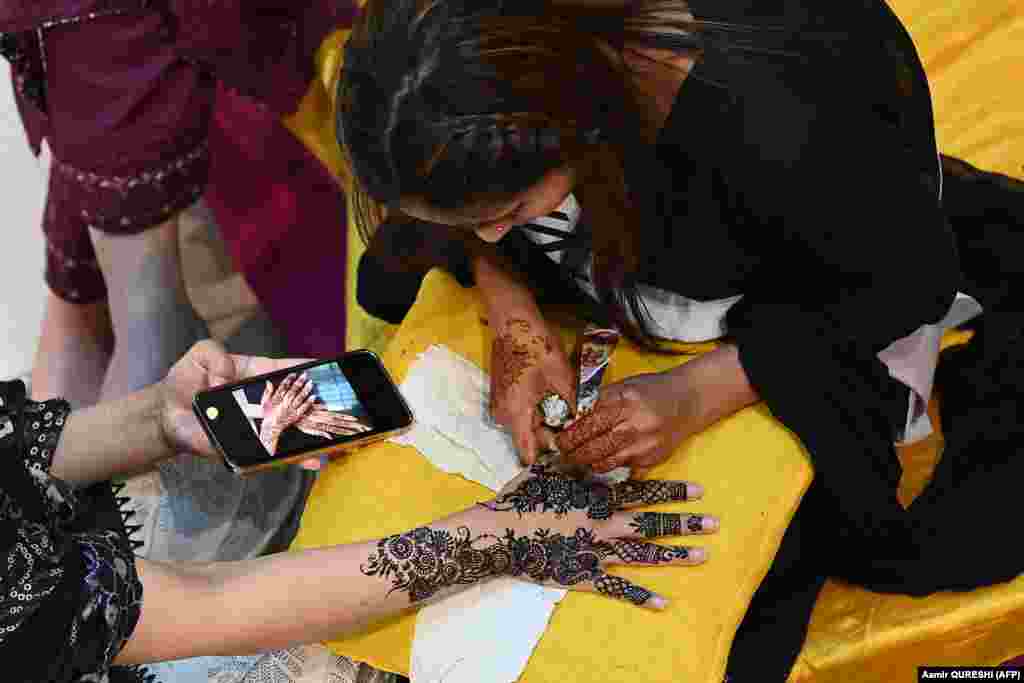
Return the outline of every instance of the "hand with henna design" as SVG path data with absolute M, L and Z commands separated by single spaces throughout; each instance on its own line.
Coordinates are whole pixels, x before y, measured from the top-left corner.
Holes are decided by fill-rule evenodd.
M 371 428 L 356 417 L 347 413 L 327 410 L 314 404 L 310 411 L 295 423 L 295 427 L 306 434 L 327 439 L 333 439 L 370 431 Z
M 598 402 L 590 413 L 577 420 L 555 437 L 563 457 L 569 462 L 592 467 L 595 472 L 604 473 L 623 466 L 643 469 L 651 467 L 665 460 L 683 440 L 698 429 L 698 394 L 675 374 L 670 372 L 638 375 L 604 387 Z
M 260 439 L 271 456 L 276 453 L 278 441 L 284 430 L 300 421 L 312 408 L 317 398 L 312 394 L 313 384 L 305 373 L 298 376 L 290 372 L 276 388 L 268 380 L 261 401 L 263 420 L 260 431 Z
M 719 527 L 716 519 L 702 514 L 632 513 L 625 509 L 651 503 L 687 500 L 702 494 L 700 486 L 686 482 L 628 482 L 611 487 L 599 482 L 581 482 L 536 465 L 508 485 L 497 498 L 437 525 L 382 539 L 362 568 L 363 574 L 389 579 L 392 592 L 404 592 L 413 604 L 495 576 L 510 576 L 547 585 L 594 592 L 652 609 L 664 609 L 665 599 L 605 570 L 609 565 L 695 565 L 707 559 L 702 547 L 656 545 L 645 540 L 656 536 L 713 533 Z
M 681 482 L 642 481 L 609 486 L 601 482 L 580 483 L 542 467 L 514 481 L 499 497 L 445 516 L 406 532 L 374 540 L 272 555 L 253 560 L 201 564 L 136 561 L 147 598 L 138 625 L 115 662 L 126 666 L 209 655 L 190 633 L 205 632 L 221 654 L 234 655 L 278 649 L 290 643 L 328 640 L 477 582 L 504 576 L 603 595 L 649 609 L 664 609 L 665 599 L 611 572 L 614 565 L 665 566 L 667 572 L 705 561 L 704 550 L 683 545 L 657 545 L 649 540 L 662 535 L 706 533 L 719 525 L 705 515 L 656 513 L 636 509 L 645 504 L 694 499 L 702 493 L 699 486 Z M 86 486 L 145 470 L 180 452 L 214 455 L 190 404 L 196 391 L 281 370 L 292 375 L 286 386 L 268 388 L 267 405 L 302 405 L 310 400 L 290 361 L 229 355 L 215 342 L 202 342 L 175 366 L 166 380 L 111 407 L 78 411 L 69 416 L 54 462 L 55 475 L 73 485 Z M 315 592 L 296 593 L 294 585 L 316 586 Z M 380 525 L 391 525 L 394 516 L 384 510 Z M 97 443 L 89 435 L 115 435 Z M 278 407 L 280 415 L 302 412 Z M 196 594 L 212 598 L 195 601 Z
M 495 421 L 511 432 L 521 459 L 524 463 L 533 464 L 540 450 L 550 447 L 553 433 L 545 426 L 538 405 L 546 395 L 554 393 L 566 400 L 571 407 L 576 405 L 575 375 L 558 338 L 549 328 L 539 311 L 519 312 L 491 318 L 495 334 L 491 357 L 491 379 L 490 410 Z

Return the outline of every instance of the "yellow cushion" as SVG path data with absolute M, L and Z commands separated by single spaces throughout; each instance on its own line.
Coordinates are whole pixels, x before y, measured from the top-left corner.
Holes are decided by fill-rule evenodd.
M 701 502 L 662 507 L 669 509 L 709 510 L 722 516 L 724 528 L 718 535 L 697 541 L 710 549 L 710 562 L 699 568 L 622 569 L 620 573 L 667 596 L 673 603 L 666 613 L 653 613 L 591 594 L 570 594 L 557 608 L 549 628 L 529 662 L 523 682 L 600 680 L 620 683 L 686 681 L 720 683 L 732 636 L 751 596 L 767 570 L 789 520 L 812 475 L 802 447 L 762 406 L 745 410 L 683 445 L 670 461 L 651 472 L 651 477 L 692 479 L 704 483 L 708 492 Z M 399 532 L 473 504 L 489 495 L 485 488 L 434 468 L 416 449 L 384 443 L 330 464 L 314 488 L 294 548 L 305 548 L 370 539 Z M 491 338 L 481 319 L 474 290 L 463 289 L 445 272 L 430 273 L 417 301 L 383 357 L 399 382 L 419 353 L 434 343 L 442 343 L 486 369 Z M 410 613 L 348 638 L 329 643 L 334 651 L 391 671 L 407 673 L 415 616 Z M 679 363 L 679 358 L 642 354 L 627 344 L 617 352 L 610 369 L 611 381 L 642 372 L 662 370 Z M 572 345 L 571 332 L 565 331 L 566 346 Z
M 1024 4 L 1015 0 L 956 0 L 952 2 L 935 2 L 931 0 L 893 0 L 890 4 L 909 30 L 927 72 L 932 92 L 939 149 L 944 153 L 959 157 L 984 169 L 1020 177 L 1024 171 L 1024 90 L 1020 85 L 1024 58 Z

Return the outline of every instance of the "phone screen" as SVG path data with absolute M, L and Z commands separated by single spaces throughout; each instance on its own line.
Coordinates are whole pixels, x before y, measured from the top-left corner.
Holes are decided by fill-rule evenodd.
M 211 439 L 220 450 L 231 469 L 245 470 L 302 458 L 393 434 L 409 426 L 413 419 L 410 411 L 377 357 L 370 352 L 358 351 L 333 360 L 306 364 L 197 394 L 195 402 L 196 413 Z

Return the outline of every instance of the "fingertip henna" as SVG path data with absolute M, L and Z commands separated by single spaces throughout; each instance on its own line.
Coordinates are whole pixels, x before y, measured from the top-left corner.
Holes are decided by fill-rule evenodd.
M 643 606 L 654 598 L 653 593 L 622 578 L 612 575 L 604 574 L 593 581 L 597 592 L 612 597 L 625 600 L 637 606 Z
M 613 489 L 613 494 L 616 504 L 621 507 L 644 505 L 651 505 L 669 502 L 688 501 L 690 492 L 687 482 L 675 481 L 640 481 L 631 479 L 615 485 Z
M 640 535 L 646 538 L 653 538 L 663 536 L 677 536 L 682 534 L 683 515 L 670 513 L 642 512 L 634 515 L 629 524 L 630 528 Z
M 663 546 L 646 542 L 620 540 L 612 543 L 616 555 L 626 563 L 639 564 L 658 564 L 686 560 L 691 556 L 688 548 L 681 546 Z

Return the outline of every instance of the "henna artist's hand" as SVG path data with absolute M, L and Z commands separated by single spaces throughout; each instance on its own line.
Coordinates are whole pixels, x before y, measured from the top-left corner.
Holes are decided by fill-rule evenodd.
M 592 411 L 571 424 L 555 438 L 563 457 L 574 464 L 591 466 L 596 473 L 608 472 L 622 466 L 645 469 L 664 461 L 683 440 L 703 426 L 697 420 L 698 395 L 678 376 L 670 372 L 638 375 L 604 387 L 599 400 Z
M 490 410 L 495 421 L 511 432 L 521 460 L 529 465 L 535 462 L 539 451 L 550 447 L 553 433 L 545 427 L 537 405 L 546 395 L 554 393 L 566 400 L 570 406 L 576 406 L 576 383 L 575 374 L 557 336 L 550 329 L 538 312 L 527 314 L 517 314 L 494 321 L 495 340 L 492 348 Z
M 313 384 L 305 373 L 298 375 L 290 372 L 276 388 L 267 380 L 261 403 L 263 418 L 260 433 L 260 439 L 271 455 L 275 454 L 278 441 L 285 429 L 294 425 L 310 411 L 317 398 L 312 394 Z
M 595 592 L 651 609 L 665 609 L 665 599 L 640 586 L 604 571 L 610 565 L 692 565 L 704 562 L 707 553 L 700 547 L 658 545 L 647 541 L 655 537 L 713 533 L 719 527 L 718 520 L 707 515 L 632 511 L 642 505 L 695 499 L 704 493 L 699 485 L 687 482 L 629 481 L 614 485 L 579 481 L 534 465 L 491 501 L 439 523 L 381 540 L 362 568 L 364 574 L 389 580 L 393 591 L 407 592 L 410 602 L 419 602 L 495 576 L 508 576 L 552 586 Z
M 356 417 L 347 413 L 327 410 L 315 404 L 311 410 L 295 424 L 296 428 L 309 435 L 329 439 L 352 435 L 369 431 L 371 428 Z

